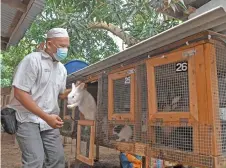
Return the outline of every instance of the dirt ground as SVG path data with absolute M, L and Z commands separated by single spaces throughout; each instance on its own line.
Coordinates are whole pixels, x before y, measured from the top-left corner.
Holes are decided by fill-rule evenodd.
M 18 146 L 15 142 L 15 137 L 11 135 L 5 133 L 1 133 L 1 167 L 4 168 L 20 168 L 21 166 L 21 153 Z
M 21 153 L 19 147 L 15 141 L 15 136 L 10 135 L 5 133 L 1 133 L 1 167 L 4 168 L 21 168 Z M 99 163 L 94 167 L 98 168 L 102 167 L 103 168 L 107 167 L 105 168 L 115 167 L 115 168 L 119 167 L 118 157 L 118 153 L 114 150 L 102 147 L 100 147 L 100 163 Z M 67 142 L 64 143 L 64 150 L 65 154 L 66 162 L 72 164 L 67 164 L 66 168 L 67 167 L 69 166 L 72 168 L 87 168 L 88 166 L 81 165 L 81 163 L 76 160 L 75 159 L 75 145 L 76 141 L 75 140 L 67 139 Z M 109 162 L 109 164 L 115 163 L 114 166 L 107 166 Z M 105 166 L 102 165 L 103 161 Z

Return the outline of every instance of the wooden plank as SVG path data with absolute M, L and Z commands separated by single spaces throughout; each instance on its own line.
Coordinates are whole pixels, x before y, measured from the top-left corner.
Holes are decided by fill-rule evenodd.
M 79 158 L 81 147 L 81 125 L 78 124 L 77 127 L 77 138 L 76 143 L 77 141 L 77 148 L 76 150 L 77 156 L 76 156 L 79 160 L 78 156 Z
M 12 8 L 14 8 L 24 13 L 27 9 L 27 6 L 20 1 L 18 0 L 1 0 L 1 3 L 5 4 L 11 7 Z
M 112 120 L 113 110 L 114 112 L 114 108 L 113 101 L 114 103 L 113 91 L 114 87 L 113 89 L 113 79 L 111 75 L 109 75 L 108 78 L 108 120 Z
M 219 119 L 219 109 L 216 107 L 219 105 L 219 101 L 218 94 L 219 96 L 218 87 L 217 69 L 216 66 L 216 52 L 213 44 L 210 44 L 208 43 L 204 45 L 205 59 L 206 68 L 207 88 L 207 97 L 208 101 L 207 105 L 209 110 L 209 121 L 212 126 L 213 124 L 212 143 L 212 154 L 213 156 L 217 156 L 221 154 L 221 146 L 217 143 L 219 143 L 221 131 L 221 127 L 219 122 L 217 122 L 217 119 Z
M 78 120 L 78 125 L 89 126 L 94 126 L 95 122 L 94 120 Z
M 101 138 L 102 134 L 98 134 L 101 129 L 102 129 L 101 127 L 102 125 L 97 121 L 100 121 L 101 117 L 100 115 L 99 117 L 99 114 L 103 114 L 104 113 L 103 110 L 103 82 L 104 74 L 101 74 L 98 78 L 98 85 L 97 102 L 97 107 L 96 122 L 97 120 L 96 124 L 95 129 L 96 127 L 95 135 L 96 139 L 95 143 L 96 141 L 96 160 L 99 160 L 100 150 L 99 145 L 99 141 L 102 137 Z
M 122 152 L 132 153 L 133 155 L 134 151 L 134 144 L 132 143 L 120 142 L 116 142 L 115 149 Z
M 199 125 L 201 126 L 196 125 L 194 126 L 194 130 L 193 135 L 195 151 L 197 152 L 196 148 L 198 148 L 200 154 L 203 154 L 208 155 L 209 153 L 207 146 L 211 146 L 211 137 L 207 132 L 208 128 L 209 127 L 204 125 L 206 124 L 210 124 L 209 119 L 209 114 L 210 112 L 208 108 L 208 104 L 207 93 L 209 89 L 207 87 L 207 82 L 209 82 L 206 78 L 205 56 L 209 54 L 210 54 L 208 50 L 204 49 L 203 45 L 201 45 L 197 47 L 197 53 L 195 59 L 196 82 L 197 90 L 196 88 L 197 94 L 198 111 L 199 119 Z
M 90 165 L 93 165 L 94 163 L 94 148 L 95 134 L 95 121 L 93 126 L 91 126 L 90 144 L 89 155 L 90 162 Z
M 131 82 L 130 80 L 131 85 L 130 94 L 131 94 L 130 97 L 130 120 L 133 121 L 134 121 L 135 109 L 135 85 L 136 87 L 135 73 L 134 73 L 132 74 L 131 75 L 131 80 L 130 78 Z
M 77 159 L 84 163 L 88 164 L 89 165 L 93 165 L 93 161 L 88 158 L 84 156 L 79 154 L 77 157 Z
M 152 116 L 151 115 L 151 120 L 158 119 L 163 119 L 163 122 L 179 122 L 181 118 L 187 118 L 188 120 L 188 121 L 192 122 L 190 121 L 194 121 L 189 112 L 159 112 L 157 113 Z
M 99 75 L 91 75 L 89 76 L 88 76 L 86 80 L 82 81 L 85 83 L 93 83 L 98 81 L 99 77 Z
M 134 146 L 134 154 L 141 156 L 146 156 L 147 152 L 147 144 L 141 143 L 135 143 Z
M 63 119 L 68 119 L 68 115 L 67 117 L 66 113 L 68 109 L 67 108 L 67 99 L 65 99 L 61 101 L 64 101 L 63 114 Z M 69 118 L 70 118 L 70 117 L 69 116 Z
M 136 82 L 135 88 L 136 86 L 135 93 L 135 100 L 134 102 L 136 105 L 135 121 L 135 126 L 133 132 L 133 134 L 135 141 L 141 141 L 147 137 L 143 136 L 142 131 L 142 106 L 141 102 L 142 104 L 141 93 L 142 93 L 141 82 Z M 140 69 L 138 65 L 136 68 L 137 72 L 136 70 L 136 76 L 135 74 L 136 80 L 134 81 L 141 81 L 142 76 L 143 77 L 140 72 L 141 69 Z
M 189 50 L 184 50 L 183 52 L 189 51 L 191 50 L 195 50 L 195 55 L 191 56 L 192 57 L 188 59 L 188 71 L 189 89 L 189 97 L 190 109 L 190 113 L 194 118 L 197 122 L 199 118 L 198 115 L 197 98 L 196 77 L 195 61 L 196 63 L 195 59 L 199 54 L 202 58 L 203 56 L 203 52 L 202 47 L 196 46 L 198 47 L 187 49 Z
M 205 56 L 209 54 L 206 50 L 204 51 L 203 45 L 201 45 L 197 48 L 200 48 L 196 51 L 199 53 L 195 56 L 195 61 L 196 81 L 197 103 L 198 107 L 199 123 L 202 124 L 209 124 L 209 120 L 208 116 L 209 110 L 208 111 L 207 93 L 207 84 L 205 64 Z
M 153 120 L 152 119 L 157 112 L 157 97 L 155 89 L 156 89 L 155 76 L 154 68 L 150 63 L 148 60 L 147 65 L 147 79 L 148 85 L 147 83 L 148 89 L 148 100 L 149 104 L 148 102 L 149 116 L 149 120 Z

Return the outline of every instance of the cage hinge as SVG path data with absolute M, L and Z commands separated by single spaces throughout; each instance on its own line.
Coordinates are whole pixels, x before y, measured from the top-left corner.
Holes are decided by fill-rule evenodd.
M 163 125 L 163 119 L 161 118 L 156 118 L 155 121 L 156 125 Z
M 188 124 L 188 119 L 186 118 L 180 118 L 180 124 L 183 126 L 187 126 Z
M 182 55 L 184 57 L 191 57 L 195 55 L 196 54 L 196 50 L 195 49 L 191 49 L 191 50 L 184 51 Z
M 112 118 L 112 124 L 115 124 L 116 122 L 116 118 Z
M 131 69 L 127 71 L 128 76 L 129 75 L 135 73 L 135 69 Z
M 127 124 L 131 121 L 130 120 L 129 118 L 124 118 L 125 124 Z

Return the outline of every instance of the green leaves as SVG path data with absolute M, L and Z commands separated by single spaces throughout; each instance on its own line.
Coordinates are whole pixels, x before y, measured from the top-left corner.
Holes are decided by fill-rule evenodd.
M 33 51 L 38 44 L 45 40 L 45 35 L 48 30 L 54 27 L 62 27 L 68 30 L 70 37 L 71 44 L 68 56 L 64 63 L 65 63 L 73 59 L 81 59 L 91 64 L 103 59 L 120 51 L 119 48 L 109 35 L 107 29 L 93 29 L 88 27 L 89 23 L 102 22 L 114 25 L 121 29 L 122 39 L 128 39 L 123 37 L 132 37 L 130 39 L 137 41 L 138 40 L 142 40 L 161 32 L 178 24 L 179 24 L 179 21 L 174 19 L 168 19 L 162 14 L 155 12 L 159 9 L 164 8 L 164 0 L 46 0 L 46 5 L 44 10 L 36 19 L 27 31 L 25 36 L 16 47 L 9 47 L 8 51 L 2 53 L 3 57 L 1 58 L 2 64 L 1 70 L 3 79 L 2 86 L 10 85 L 11 80 L 14 69 L 25 55 L 26 55 Z M 176 0 L 168 0 L 168 4 L 174 4 Z M 183 5 L 184 0 L 180 0 L 179 3 Z M 117 32 L 119 29 L 115 29 Z

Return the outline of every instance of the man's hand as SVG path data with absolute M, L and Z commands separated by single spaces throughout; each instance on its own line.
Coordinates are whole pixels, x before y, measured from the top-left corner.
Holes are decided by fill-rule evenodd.
M 50 126 L 55 129 L 56 128 L 61 128 L 63 126 L 63 122 L 61 118 L 57 115 L 53 114 L 50 114 L 46 119 L 47 124 Z

